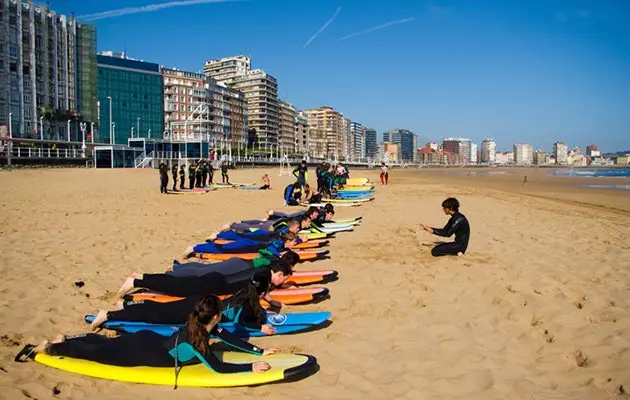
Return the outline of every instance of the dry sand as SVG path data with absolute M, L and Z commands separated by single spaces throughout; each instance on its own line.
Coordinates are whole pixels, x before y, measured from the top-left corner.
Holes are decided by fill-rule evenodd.
M 161 196 L 156 170 L 111 170 L 57 169 L 0 172 L 0 218 L 1 224 L 0 281 L 0 399 L 53 398 L 54 387 L 61 391 L 55 398 L 68 399 L 284 399 L 458 399 L 595 399 L 628 398 L 630 383 L 630 192 L 582 188 L 573 180 L 548 177 L 546 171 L 510 170 L 505 174 L 467 176 L 460 170 L 391 170 L 389 187 L 377 187 L 377 200 L 363 207 L 339 209 L 340 218 L 364 215 L 364 222 L 352 233 L 339 234 L 330 247 L 333 259 L 300 265 L 300 269 L 337 269 L 341 280 L 328 284 L 333 298 L 316 305 L 291 306 L 288 311 L 327 310 L 333 312 L 333 325 L 323 330 L 290 336 L 251 339 L 258 345 L 314 354 L 322 368 L 317 374 L 299 382 L 248 388 L 214 389 L 158 387 L 87 378 L 34 363 L 16 364 L 11 360 L 24 343 L 37 343 L 44 337 L 88 331 L 82 316 L 112 305 L 111 295 L 130 272 L 162 272 L 189 244 L 201 242 L 210 233 L 229 221 L 259 217 L 281 203 L 281 192 L 289 177 L 278 177 L 277 170 L 239 170 L 231 173 L 233 181 L 258 181 L 263 172 L 271 173 L 273 191 L 223 190 L 202 195 Z M 447 220 L 440 207 L 441 200 L 453 194 L 462 202 L 462 212 L 471 220 L 472 238 L 466 257 L 432 259 L 429 246 L 439 238 L 417 231 L 419 222 L 441 227 Z M 353 175 L 377 179 L 377 171 L 354 171 Z M 529 174 L 528 187 L 521 185 L 524 173 Z M 86 282 L 83 288 L 74 287 L 76 281 Z

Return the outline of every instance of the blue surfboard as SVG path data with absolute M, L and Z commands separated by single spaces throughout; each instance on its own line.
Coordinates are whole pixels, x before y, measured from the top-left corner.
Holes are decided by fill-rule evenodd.
M 276 335 L 281 334 L 292 334 L 311 329 L 327 321 L 331 317 L 331 312 L 311 312 L 307 313 L 291 313 L 287 314 L 277 313 L 267 313 L 267 324 L 272 325 L 276 330 Z M 105 328 L 129 333 L 133 333 L 144 330 L 149 330 L 163 336 L 170 336 L 183 326 L 183 324 L 155 324 L 143 322 L 127 321 L 107 321 L 101 326 Z M 262 337 L 266 335 L 260 331 L 241 326 L 232 322 L 219 324 L 225 329 L 241 337 Z M 87 323 L 91 323 L 96 315 L 88 315 L 84 317 Z

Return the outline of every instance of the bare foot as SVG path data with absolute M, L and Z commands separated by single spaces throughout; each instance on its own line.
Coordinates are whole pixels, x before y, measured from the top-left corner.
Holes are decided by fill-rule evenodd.
M 187 247 L 183 254 L 183 258 L 189 258 L 194 252 L 194 246 L 191 245 Z
M 95 332 L 103 323 L 107 321 L 107 311 L 105 310 L 101 310 L 96 316 L 93 321 L 90 325 L 90 329 Z
M 118 297 L 122 297 L 121 298 L 134 288 L 134 282 L 135 278 L 132 276 L 128 278 L 127 278 L 121 287 L 118 292 Z
M 36 354 L 39 353 L 45 353 L 48 347 L 49 347 L 49 343 L 48 340 L 43 340 L 40 344 L 33 349 L 33 350 Z
M 61 334 L 59 334 L 53 339 L 52 343 L 54 344 L 63 343 L 65 340 L 65 336 Z
M 464 254 L 462 252 L 458 252 L 457 255 L 458 256 L 463 256 Z
M 206 240 L 208 241 L 212 241 L 216 239 L 218 234 L 217 232 L 213 232 Z
M 269 209 L 267 213 L 268 213 L 269 216 L 273 215 L 274 211 L 275 210 Z

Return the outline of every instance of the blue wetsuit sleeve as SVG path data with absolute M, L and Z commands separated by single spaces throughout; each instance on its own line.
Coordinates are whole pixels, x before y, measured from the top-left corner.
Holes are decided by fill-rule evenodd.
M 214 328 L 216 336 L 225 343 L 236 349 L 253 354 L 262 355 L 264 350 L 242 339 L 219 326 Z
M 252 372 L 253 368 L 251 363 L 245 364 L 238 364 L 226 363 L 217 358 L 211 350 L 205 357 L 194 348 L 192 350 L 194 354 L 205 366 L 214 371 L 218 373 L 231 373 Z
M 284 197 L 285 203 L 288 203 L 292 196 L 293 192 L 293 187 L 294 186 L 290 185 L 286 187 L 284 193 Z
M 445 227 L 441 229 L 437 228 L 433 228 L 433 233 L 438 236 L 447 237 L 449 237 L 453 235 L 457 229 L 458 226 L 461 221 L 461 218 L 454 216 L 449 219 L 449 220 Z

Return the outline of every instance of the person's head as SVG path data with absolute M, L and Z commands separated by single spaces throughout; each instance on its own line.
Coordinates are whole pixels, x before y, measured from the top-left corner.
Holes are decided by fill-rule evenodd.
M 310 192 L 311 188 L 310 190 L 310 186 L 309 184 L 305 184 L 304 187 L 304 191 L 306 192 Z
M 293 272 L 292 268 L 287 262 L 282 260 L 275 261 L 270 267 L 271 273 L 271 284 L 275 286 L 275 287 L 279 287 L 283 285 L 289 278 Z
M 295 246 L 296 244 L 297 235 L 294 233 L 289 231 L 289 232 L 284 233 L 281 237 L 281 239 L 283 243 L 284 248 L 289 249 Z
M 300 189 L 301 186 L 299 182 L 294 182 L 293 184 L 293 188 L 296 189 Z
M 304 214 L 300 219 L 301 227 L 302 229 L 306 229 L 311 226 L 312 220 L 308 214 Z
M 295 219 L 292 219 L 288 221 L 287 225 L 289 232 L 292 232 L 296 234 L 301 230 L 301 224 L 299 220 Z
M 326 203 L 324 207 L 325 212 L 334 211 L 334 207 L 333 204 L 329 203 Z
M 280 260 L 284 261 L 285 262 L 290 266 L 292 267 L 296 265 L 300 260 L 300 259 L 299 255 L 295 252 L 289 249 L 286 253 L 281 256 Z
M 198 300 L 193 311 L 188 317 L 187 324 L 189 340 L 195 349 L 205 356 L 209 351 L 208 334 L 212 329 L 221 319 L 222 302 L 216 295 L 208 295 Z
M 310 206 L 305 214 L 305 215 L 310 216 L 308 217 L 312 220 L 315 220 L 317 217 L 319 213 L 319 209 L 317 207 L 313 206 Z
M 306 166 L 307 162 L 306 164 L 306 160 L 302 160 L 301 163 L 302 166 Z
M 325 213 L 325 220 L 328 221 L 332 221 L 334 217 L 335 213 L 335 211 L 333 210 L 327 210 Z
M 381 162 L 381 166 L 385 166 L 385 163 L 383 162 Z
M 450 215 L 455 214 L 453 213 L 458 212 L 460 204 L 456 198 L 448 198 L 442 202 L 442 207 L 445 213 L 445 214 Z

